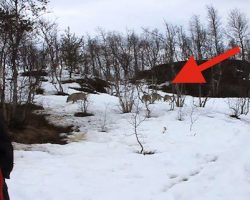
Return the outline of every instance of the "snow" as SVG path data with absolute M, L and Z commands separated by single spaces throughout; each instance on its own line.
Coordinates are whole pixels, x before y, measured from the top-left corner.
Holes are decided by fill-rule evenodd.
M 73 124 L 80 127 L 80 134 L 85 134 L 83 138 L 65 145 L 44 144 L 29 145 L 15 144 L 15 165 L 10 180 L 7 180 L 11 199 L 18 200 L 115 200 L 188 200 L 248 200 L 250 195 L 250 125 L 250 115 L 244 116 L 239 120 L 229 117 L 230 113 L 226 99 L 210 99 L 205 108 L 195 108 L 193 115 L 195 121 L 190 132 L 191 118 L 191 97 L 187 97 L 187 103 L 181 111 L 183 115 L 183 121 L 178 121 L 178 107 L 173 111 L 169 110 L 169 105 L 165 102 L 158 102 L 151 106 L 153 117 L 145 120 L 139 128 L 140 137 L 147 151 L 155 151 L 153 155 L 143 155 L 136 153 L 140 149 L 136 141 L 130 121 L 132 114 L 121 114 L 116 97 L 105 94 L 90 95 L 91 103 L 89 109 L 95 116 L 80 118 L 72 116 L 79 109 L 78 104 L 66 103 L 66 96 L 58 96 L 52 95 L 53 87 L 45 82 L 46 95 L 36 95 L 37 104 L 42 104 L 48 113 L 52 113 L 54 117 L 50 118 L 54 123 L 63 124 Z M 106 122 L 107 132 L 100 132 L 105 114 L 107 118 Z M 69 88 L 68 93 L 74 93 Z

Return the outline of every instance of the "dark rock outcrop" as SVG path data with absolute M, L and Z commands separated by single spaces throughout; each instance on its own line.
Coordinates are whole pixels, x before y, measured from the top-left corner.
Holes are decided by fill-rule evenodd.
M 77 79 L 73 81 L 71 81 L 70 83 L 74 82 L 78 83 L 80 85 L 79 89 L 78 87 L 70 87 L 71 89 L 75 89 L 75 90 L 84 92 L 96 94 L 97 93 L 107 93 L 107 88 L 109 88 L 111 84 L 108 82 L 99 78 L 83 78 L 81 79 Z M 69 81 L 62 82 L 64 83 L 68 83 L 70 82 Z
M 248 96 L 250 93 L 250 82 L 249 78 L 250 70 L 250 63 L 246 61 L 234 60 L 227 60 L 209 69 L 204 71 L 203 74 L 208 83 L 204 84 L 184 84 L 185 92 L 186 94 L 194 96 L 199 96 L 199 87 L 201 88 L 201 92 L 203 96 L 223 97 L 237 97 Z M 165 64 L 156 66 L 150 70 L 142 71 L 138 73 L 135 77 L 136 80 L 145 79 L 148 83 L 152 83 L 152 81 L 158 85 L 161 85 L 161 89 L 167 92 L 172 92 L 172 86 L 171 82 L 184 65 L 185 65 L 186 61 L 182 61 L 171 64 Z M 217 83 L 219 83 L 219 85 L 215 92 L 211 93 L 212 83 L 212 79 Z M 197 61 L 198 65 L 206 61 Z

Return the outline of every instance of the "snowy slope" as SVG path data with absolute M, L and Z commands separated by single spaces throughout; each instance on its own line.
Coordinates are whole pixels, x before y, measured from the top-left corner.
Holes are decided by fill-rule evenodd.
M 54 123 L 73 123 L 79 126 L 81 133 L 86 133 L 85 139 L 62 146 L 49 144 L 27 146 L 16 144 L 15 159 L 15 168 L 8 183 L 11 198 L 15 200 L 128 200 L 234 200 L 248 200 L 250 196 L 250 116 L 244 116 L 240 121 L 229 117 L 230 112 L 225 99 L 211 99 L 206 108 L 196 108 L 192 117 L 196 120 L 190 132 L 191 116 L 191 108 L 189 103 L 182 109 L 184 121 L 177 120 L 178 110 L 170 111 L 167 103 L 159 102 L 151 106 L 153 117 L 144 121 L 139 128 L 140 137 L 147 151 L 156 151 L 153 155 L 142 155 L 137 153 L 139 147 L 133 134 L 133 128 L 130 123 L 131 114 L 120 114 L 117 98 L 106 94 L 90 95 L 91 103 L 89 110 L 96 115 L 85 118 L 72 117 L 78 108 L 77 104 L 66 103 L 66 97 L 50 95 L 48 90 L 45 96 L 37 96 L 36 101 L 44 106 L 49 112 L 54 114 Z M 106 110 L 107 119 L 107 132 L 100 132 Z M 191 101 L 191 96 L 186 100 Z M 72 94 L 73 90 L 67 90 Z M 164 134 L 164 126 L 167 129 Z

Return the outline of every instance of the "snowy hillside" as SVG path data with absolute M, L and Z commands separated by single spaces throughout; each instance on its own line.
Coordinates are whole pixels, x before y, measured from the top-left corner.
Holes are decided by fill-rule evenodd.
M 79 1 L 53 0 L 0 0 L 0 123 L 0 167 L 4 177 L 8 177 L 13 165 L 13 150 L 5 130 L 7 130 L 14 147 L 14 168 L 2 188 L 4 198 L 10 194 L 10 200 L 250 200 L 250 20 L 249 16 L 250 0 L 241 1 L 211 0 L 196 1 L 195 6 L 186 0 L 132 0 L 105 0 Z
M 43 144 L 39 145 L 27 145 L 15 144 L 15 163 L 14 170 L 8 183 L 11 198 L 17 200 L 140 200 L 248 200 L 250 195 L 250 125 L 250 116 L 244 116 L 239 120 L 229 117 L 230 113 L 225 99 L 210 99 L 206 108 L 192 108 L 188 102 L 193 100 L 188 96 L 186 105 L 181 111 L 177 108 L 173 111 L 169 111 L 169 105 L 165 102 L 157 102 L 151 106 L 153 117 L 145 120 L 138 129 L 139 136 L 142 141 L 146 151 L 155 152 L 151 155 L 142 155 L 137 153 L 140 149 L 135 137 L 131 123 L 131 114 L 121 114 L 116 97 L 105 94 L 90 95 L 90 105 L 89 110 L 94 116 L 79 118 L 72 116 L 79 109 L 78 104 L 66 103 L 66 96 L 59 96 L 51 95 L 50 89 L 47 85 L 46 95 L 36 95 L 36 102 L 43 105 L 48 113 L 52 113 L 54 123 L 63 124 L 73 124 L 80 127 L 80 132 L 71 138 L 72 142 L 66 145 Z M 178 120 L 180 113 L 182 114 L 183 121 Z M 76 91 L 70 89 L 66 92 L 72 93 Z M 102 132 L 103 126 L 107 132 Z

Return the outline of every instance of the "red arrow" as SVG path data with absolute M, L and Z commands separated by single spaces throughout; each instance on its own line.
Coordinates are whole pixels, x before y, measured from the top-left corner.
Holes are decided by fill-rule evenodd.
M 181 70 L 172 82 L 173 83 L 206 83 L 206 81 L 203 75 L 202 76 L 202 71 L 203 71 L 214 66 L 215 65 L 229 58 L 230 57 L 235 55 L 239 53 L 240 52 L 240 48 L 238 47 L 236 47 L 232 49 L 208 61 L 198 66 L 198 65 L 193 56 L 189 58 L 189 59 Z

